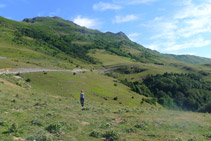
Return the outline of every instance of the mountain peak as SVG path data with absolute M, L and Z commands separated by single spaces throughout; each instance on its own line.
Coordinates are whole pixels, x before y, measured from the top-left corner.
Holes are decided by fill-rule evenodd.
M 126 39 L 129 39 L 125 33 L 120 31 L 121 32 L 116 33 L 116 35 L 118 35 Z
M 41 17 L 27 18 L 23 19 L 23 22 L 33 23 L 36 22 L 40 22 L 49 20 L 53 19 L 58 20 L 65 20 L 57 16 L 54 17 Z

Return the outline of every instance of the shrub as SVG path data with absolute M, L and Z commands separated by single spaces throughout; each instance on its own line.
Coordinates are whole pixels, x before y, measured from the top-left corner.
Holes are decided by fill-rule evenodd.
M 39 120 L 35 119 L 30 122 L 32 125 L 42 126 L 42 122 Z
M 9 127 L 8 133 L 17 133 L 18 129 L 18 127 L 17 123 L 13 123 L 10 128 Z
M 119 99 L 118 98 L 117 96 L 112 99 L 115 100 L 115 101 Z
M 201 108 L 200 107 L 199 112 L 207 113 L 205 112 L 211 113 L 211 103 L 209 103 L 207 104 Z
M 28 141 L 53 141 L 53 138 L 50 136 L 45 133 L 47 132 L 41 131 L 38 132 L 31 136 L 26 139 Z
M 152 105 L 156 105 L 157 99 L 155 98 L 146 98 L 148 99 L 143 98 L 141 102 L 142 105 L 144 102 L 145 102 Z
M 16 75 L 16 76 L 20 76 L 20 75 L 19 71 Z
M 195 137 L 188 139 L 188 141 L 195 141 L 199 140 Z
M 130 129 L 126 129 L 127 134 L 128 133 L 132 133 L 136 132 L 136 129 L 132 128 L 128 128 Z
M 99 127 L 102 128 L 106 128 L 110 127 L 110 124 L 108 123 L 104 124 L 103 124 Z
M 211 132 L 209 133 L 207 133 L 202 136 L 204 136 L 211 139 Z
M 147 123 L 145 122 L 141 122 L 143 123 L 139 123 L 135 125 L 133 126 L 142 130 L 147 130 Z
M 28 78 L 24 81 L 28 82 L 31 82 L 31 79 Z
M 10 102 L 16 103 L 16 100 L 14 99 Z
M 88 108 L 83 108 L 80 110 L 87 111 L 90 109 Z
M 65 128 L 66 131 L 66 129 L 69 130 L 76 130 L 78 128 L 76 124 L 70 123 L 66 121 L 64 121 L 60 122 L 60 123 L 63 128 Z
M 16 85 L 20 86 L 21 88 L 22 84 L 18 82 L 17 82 L 16 81 Z
M 6 126 L 7 124 L 4 120 L 0 119 L 0 126 Z
M 45 128 L 48 132 L 53 133 L 58 133 L 56 134 L 60 133 L 60 132 L 62 128 L 61 124 L 57 123 L 53 123 L 55 124 L 50 124 L 49 126 Z
M 119 138 L 119 134 L 114 132 L 115 131 L 105 131 L 107 132 L 102 135 L 102 136 L 108 140 L 111 141 L 120 139 Z
M 102 136 L 101 133 L 100 133 L 96 131 L 92 131 L 89 136 L 91 137 L 100 138 Z
M 182 139 L 181 138 L 177 138 L 176 141 L 182 141 Z

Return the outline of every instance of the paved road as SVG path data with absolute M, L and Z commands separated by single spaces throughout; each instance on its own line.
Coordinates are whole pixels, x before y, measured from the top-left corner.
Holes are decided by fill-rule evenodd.
M 73 72 L 77 72 L 88 71 L 88 69 L 76 69 L 78 68 L 71 70 L 67 70 L 57 69 L 53 69 L 39 68 L 18 68 L 14 69 L 0 69 L 0 74 L 9 74 L 24 73 L 36 72 L 40 72 L 47 71 L 45 72 L 56 71 L 62 71 Z
M 76 68 L 72 70 L 56 69 L 39 68 L 38 68 L 7 68 L 3 69 L 0 69 L 0 74 L 9 74 L 24 73 L 36 72 L 40 72 L 47 71 L 45 72 L 56 71 L 61 71 L 65 72 L 63 71 L 70 72 L 74 72 L 78 73 L 76 72 L 90 71 L 87 69 L 82 69 Z M 143 66 L 147 64 L 138 64 L 136 65 L 124 65 L 116 66 L 108 67 L 104 69 L 97 69 L 97 71 L 101 71 L 99 72 L 104 73 L 108 71 L 114 70 L 120 68 L 128 67 L 132 67 Z
M 0 59 L 7 59 L 9 58 L 5 57 L 0 56 Z

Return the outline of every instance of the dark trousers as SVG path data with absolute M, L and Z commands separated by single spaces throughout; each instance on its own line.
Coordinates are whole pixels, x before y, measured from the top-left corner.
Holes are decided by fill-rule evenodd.
M 80 98 L 81 105 L 83 108 L 84 104 L 84 98 Z

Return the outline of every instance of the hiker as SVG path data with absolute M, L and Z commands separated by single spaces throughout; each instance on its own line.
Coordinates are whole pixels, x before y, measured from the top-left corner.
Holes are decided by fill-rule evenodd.
M 84 93 L 82 89 L 81 91 L 80 98 L 81 105 L 83 108 L 84 104 Z

